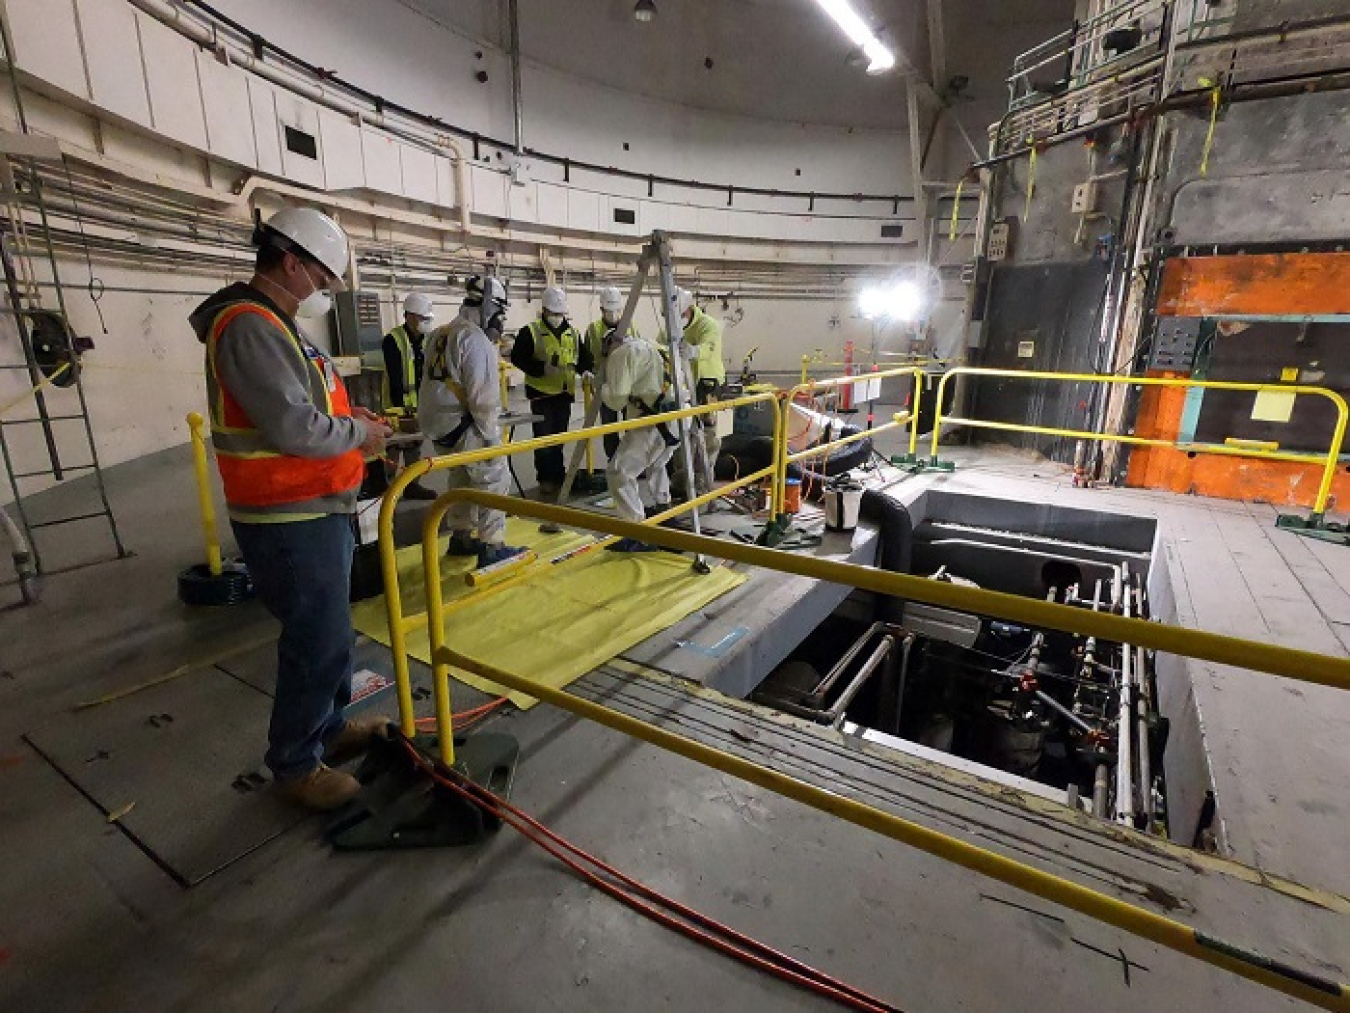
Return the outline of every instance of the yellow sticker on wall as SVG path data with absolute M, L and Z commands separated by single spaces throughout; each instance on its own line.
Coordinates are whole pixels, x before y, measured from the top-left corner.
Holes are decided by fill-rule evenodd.
M 1264 390 L 1257 393 L 1251 415 L 1252 420 L 1279 423 L 1289 423 L 1297 396 L 1294 392 L 1271 390 Z
M 1282 369 L 1280 379 L 1284 382 L 1297 382 L 1299 378 L 1299 367 L 1287 367 Z

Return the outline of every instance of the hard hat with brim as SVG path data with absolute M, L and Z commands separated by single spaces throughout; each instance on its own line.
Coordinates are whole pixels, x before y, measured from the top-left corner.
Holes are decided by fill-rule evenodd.
M 275 214 L 258 228 L 253 241 L 259 246 L 272 246 L 292 253 L 319 266 L 329 278 L 331 288 L 338 290 L 344 288 L 343 276 L 348 267 L 350 248 L 348 238 L 340 226 L 329 216 L 311 208 L 287 208 Z

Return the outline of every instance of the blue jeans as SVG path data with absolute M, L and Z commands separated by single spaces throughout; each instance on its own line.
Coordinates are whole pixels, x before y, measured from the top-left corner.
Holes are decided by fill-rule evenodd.
M 337 513 L 313 520 L 270 524 L 231 523 L 237 542 L 248 567 L 258 598 L 283 627 L 278 643 L 277 678 L 265 762 L 279 782 L 302 777 L 319 765 L 324 744 L 346 724 L 344 709 L 350 702 L 354 637 L 350 614 L 349 589 L 354 543 L 351 516 Z

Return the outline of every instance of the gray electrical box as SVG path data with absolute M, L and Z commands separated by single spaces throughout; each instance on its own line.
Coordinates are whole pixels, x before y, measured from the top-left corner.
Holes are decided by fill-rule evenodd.
M 1193 371 L 1201 325 L 1201 318 L 1158 317 L 1152 349 L 1149 359 L 1149 369 L 1157 371 L 1180 372 Z
M 383 369 L 381 349 L 384 330 L 381 320 L 379 293 L 359 290 L 338 292 L 334 297 L 338 354 L 344 356 L 360 356 L 366 368 Z

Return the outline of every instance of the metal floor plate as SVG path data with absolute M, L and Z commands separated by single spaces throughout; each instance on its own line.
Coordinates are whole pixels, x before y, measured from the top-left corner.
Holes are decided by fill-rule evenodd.
M 78 789 L 106 813 L 114 815 L 124 831 L 182 885 L 192 886 L 307 819 L 306 814 L 272 795 L 260 770 L 272 698 L 214 668 L 205 668 L 115 702 L 69 714 L 25 736 L 26 740 Z

